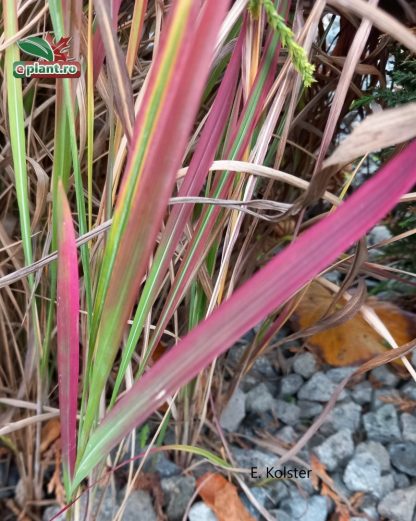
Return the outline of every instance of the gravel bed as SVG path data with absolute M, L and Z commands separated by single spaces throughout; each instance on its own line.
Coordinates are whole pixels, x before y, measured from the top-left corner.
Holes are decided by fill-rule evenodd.
M 354 499 L 353 521 L 363 520 L 415 521 L 416 493 L 416 411 L 400 411 L 400 398 L 411 400 L 416 399 L 416 384 L 402 380 L 387 367 L 375 369 L 342 392 L 333 410 L 319 430 L 297 456 L 303 463 L 298 460 L 285 463 L 282 467 L 276 467 L 277 455 L 246 440 L 257 438 L 261 432 L 272 435 L 276 444 L 283 450 L 290 448 L 306 431 L 323 409 L 339 382 L 355 368 L 332 368 L 321 363 L 314 354 L 300 350 L 293 355 L 293 342 L 290 349 L 283 349 L 285 368 L 284 374 L 270 356 L 262 356 L 221 411 L 220 424 L 229 440 L 234 462 L 238 466 L 254 470 L 245 480 L 257 500 L 277 521 L 332 521 L 336 506 L 333 500 L 315 488 L 309 466 L 312 455 L 319 460 L 332 480 L 339 498 L 347 502 Z M 186 474 L 163 454 L 151 468 L 158 475 L 163 496 L 163 510 L 168 521 L 180 521 L 186 513 L 189 521 L 216 521 L 216 516 L 195 494 L 197 477 L 214 468 L 209 463 L 196 467 L 192 474 Z M 129 497 L 123 517 L 123 521 L 154 521 L 158 519 L 154 505 L 154 497 L 151 491 L 136 490 Z M 105 493 L 98 521 L 112 521 L 115 509 L 120 505 L 123 495 Z M 236 367 L 246 347 L 241 341 L 228 353 L 227 364 L 232 368 Z M 241 491 L 241 497 L 255 520 L 263 518 Z M 57 512 L 57 507 L 46 508 L 43 519 L 47 521 Z M 261 478 L 282 476 L 261 484 Z M 81 500 L 81 511 L 85 510 L 85 500 Z

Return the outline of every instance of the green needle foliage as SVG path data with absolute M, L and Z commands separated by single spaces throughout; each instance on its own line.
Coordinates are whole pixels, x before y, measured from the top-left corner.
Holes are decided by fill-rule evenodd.
M 384 88 L 378 87 L 368 94 L 357 100 L 352 104 L 352 109 L 367 106 L 372 102 L 376 102 L 388 107 L 393 107 L 407 103 L 416 101 L 416 60 L 407 51 L 400 47 L 393 55 L 393 69 L 389 74 L 390 78 L 388 82 L 388 86 Z

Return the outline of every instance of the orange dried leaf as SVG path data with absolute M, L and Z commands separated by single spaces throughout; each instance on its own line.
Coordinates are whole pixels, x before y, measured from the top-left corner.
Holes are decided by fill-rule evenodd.
M 308 345 L 317 351 L 324 361 L 334 366 L 358 365 L 389 349 L 384 340 L 367 322 L 359 311 L 354 317 L 341 324 L 313 335 L 307 338 Z M 403 311 L 393 304 L 379 301 L 372 297 L 366 304 L 372 307 L 397 342 L 399 346 L 409 342 L 416 336 L 416 318 L 413 314 Z M 304 295 L 295 313 L 296 323 L 299 329 L 306 329 L 318 323 L 326 313 L 334 298 L 333 293 L 317 282 L 313 282 Z M 342 301 L 340 305 L 345 305 Z
M 45 423 L 42 429 L 41 436 L 41 445 L 40 447 L 41 453 L 45 452 L 60 436 L 60 422 L 58 418 L 54 418 Z
M 236 487 L 221 475 L 212 473 L 206 473 L 197 480 L 199 494 L 207 505 L 213 510 L 219 521 L 255 521 L 244 506 L 238 495 Z
M 414 400 L 399 397 L 384 395 L 379 396 L 380 401 L 393 404 L 398 409 L 403 412 L 409 412 L 413 411 L 416 407 L 416 401 Z
M 350 514 L 348 506 L 346 505 L 338 495 L 335 490 L 331 489 L 327 484 L 323 483 L 321 490 L 321 495 L 329 497 L 335 504 L 335 508 L 336 518 L 337 521 L 350 521 Z
M 152 365 L 156 362 L 167 352 L 168 348 L 168 346 L 162 342 L 159 342 L 152 353 L 151 360 Z
M 48 493 L 54 495 L 59 505 L 65 505 L 65 490 L 61 480 L 61 474 L 60 470 L 61 466 L 61 454 L 60 450 L 55 445 L 55 468 L 52 476 L 50 480 L 47 485 L 47 489 Z
M 312 453 L 311 455 L 310 453 L 310 460 L 312 472 L 311 481 L 313 486 L 315 490 L 319 490 L 319 484 L 321 476 L 327 476 L 326 470 L 325 467 L 316 456 Z

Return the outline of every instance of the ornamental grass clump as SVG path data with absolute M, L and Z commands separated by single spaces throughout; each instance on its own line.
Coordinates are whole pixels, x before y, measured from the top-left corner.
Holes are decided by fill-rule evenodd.
M 60 417 L 60 447 L 55 460 L 62 463 L 62 487 L 59 468 L 50 486 L 61 503 L 70 507 L 82 492 L 112 475 L 126 449 L 134 460 L 135 429 L 149 450 L 173 450 L 184 463 L 197 454 L 232 473 L 232 461 L 199 443 L 205 424 L 217 425 L 214 404 L 220 405 L 224 390 L 223 354 L 248 331 L 261 323 L 262 343 L 251 364 L 291 316 L 298 293 L 320 274 L 337 263 L 356 281 L 362 256 L 357 242 L 397 204 L 406 205 L 415 198 L 408 193 L 416 181 L 416 127 L 412 124 L 413 104 L 387 109 L 377 118 L 368 114 L 348 138 L 340 140 L 343 121 L 373 69 L 359 65 L 374 49 L 374 34 L 391 29 L 391 38 L 415 53 L 416 37 L 410 30 L 369 2 L 351 1 L 351 12 L 359 25 L 342 60 L 337 54 L 342 44 L 342 31 L 335 47 L 328 41 L 328 19 L 333 23 L 346 2 L 318 0 L 304 14 L 296 1 L 176 0 L 168 4 L 144 0 L 120 1 L 15 2 L 2 0 L 3 32 L 0 47 L 3 99 L 0 115 L 3 214 L 1 228 L 1 335 L 5 343 L 0 381 L 6 391 L 2 439 L 17 457 L 20 475 L 25 477 L 27 510 L 44 498 L 46 463 L 42 423 Z M 59 59 L 80 64 L 80 77 L 15 77 L 14 62 L 35 60 L 28 52 L 36 43 L 44 50 L 38 65 L 51 59 L 39 41 L 52 41 L 68 43 Z M 351 190 L 352 164 L 381 149 L 390 151 L 381 168 L 356 190 Z M 166 431 L 174 426 L 177 444 L 165 445 Z M 134 462 L 129 461 L 128 485 L 135 481 Z M 237 383 L 242 373 L 230 376 Z

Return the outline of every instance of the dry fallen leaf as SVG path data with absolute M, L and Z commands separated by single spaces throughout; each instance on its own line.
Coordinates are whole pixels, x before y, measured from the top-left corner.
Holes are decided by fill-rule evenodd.
M 329 497 L 335 504 L 336 517 L 337 521 L 349 521 L 350 519 L 349 511 L 348 507 L 337 493 L 335 484 L 331 477 L 328 474 L 325 467 L 313 453 L 310 456 L 310 462 L 312 470 L 312 479 L 311 479 L 313 487 L 323 496 Z M 321 482 L 321 488 L 319 486 Z
M 350 518 L 350 513 L 348 508 L 339 498 L 330 488 L 323 484 L 321 491 L 321 495 L 329 497 L 335 504 L 335 513 L 337 521 L 350 521 L 351 517 Z
M 60 437 L 60 422 L 58 418 L 54 418 L 45 423 L 42 429 L 41 436 L 41 445 L 40 447 L 41 453 L 44 453 L 52 444 L 54 442 Z
M 320 480 L 319 475 L 323 475 L 329 479 L 332 484 L 332 480 L 327 473 L 324 465 L 320 461 L 315 454 L 311 453 L 310 456 L 310 460 L 312 472 L 311 481 L 312 485 L 315 490 L 319 491 Z
M 359 311 L 352 318 L 337 326 L 326 329 L 307 338 L 308 345 L 315 350 L 329 365 L 338 366 L 356 365 L 368 360 L 374 356 L 390 349 L 386 344 L 383 338 L 367 323 Z M 366 304 L 374 310 L 395 339 L 399 346 L 409 342 L 416 337 L 416 316 L 402 310 L 393 304 L 380 301 L 374 298 L 369 298 Z M 301 301 L 295 313 L 295 320 L 297 327 L 301 330 L 308 328 L 318 323 L 326 313 L 335 296 L 332 292 L 315 281 L 311 284 Z M 337 307 L 342 306 L 346 303 L 342 301 Z M 399 360 L 396 364 L 402 364 Z
M 134 482 L 134 490 L 144 490 L 151 493 L 153 497 L 154 501 L 154 505 L 157 515 L 158 520 L 162 520 L 163 521 L 166 517 L 163 512 L 163 508 L 164 498 L 162 489 L 160 483 L 160 478 L 158 474 L 153 473 L 149 473 L 141 472 L 137 477 Z
M 221 475 L 212 473 L 206 473 L 197 480 L 199 494 L 207 505 L 212 509 L 219 521 L 255 521 L 244 506 L 238 495 L 236 487 Z
M 62 506 L 65 505 L 65 490 L 61 480 L 61 471 L 60 473 L 61 465 L 61 453 L 60 449 L 55 444 L 54 448 L 55 456 L 55 468 L 52 476 L 50 480 L 47 485 L 47 489 L 49 494 L 53 494 L 57 500 L 58 504 Z
M 381 395 L 379 398 L 381 402 L 393 404 L 396 408 L 402 412 L 412 412 L 416 407 L 416 401 L 414 400 L 398 397 L 385 395 Z

